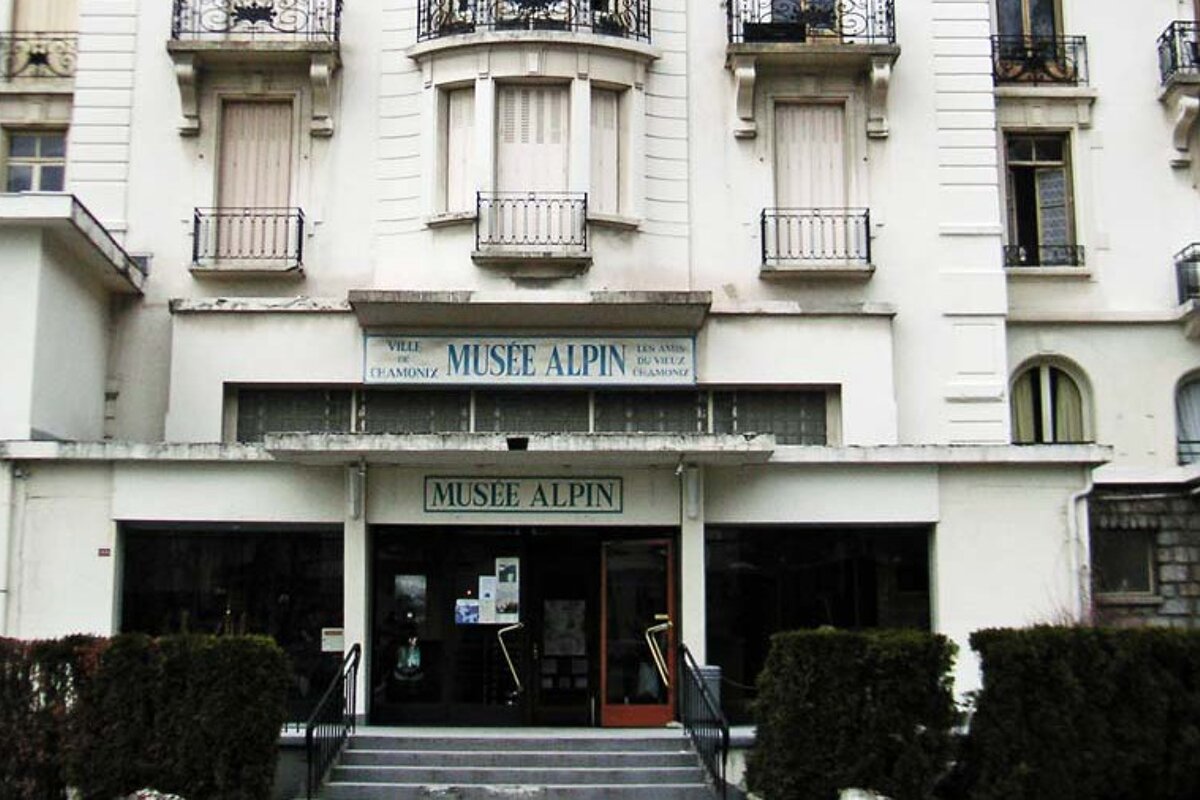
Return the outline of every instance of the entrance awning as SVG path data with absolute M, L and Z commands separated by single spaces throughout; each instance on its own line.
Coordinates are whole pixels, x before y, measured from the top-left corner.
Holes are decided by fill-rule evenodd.
M 681 463 L 732 466 L 767 463 L 776 449 L 774 434 L 725 435 L 717 434 L 424 434 L 412 435 L 374 434 L 268 434 L 263 447 L 277 460 L 313 465 L 364 462 L 370 464 L 522 466 L 527 465 L 569 465 L 674 466 Z

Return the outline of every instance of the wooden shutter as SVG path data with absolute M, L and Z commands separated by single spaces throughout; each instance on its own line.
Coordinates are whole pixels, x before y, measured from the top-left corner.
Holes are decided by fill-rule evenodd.
M 14 11 L 14 31 L 23 33 L 42 32 L 70 32 L 78 29 L 76 0 L 16 0 Z
M 221 130 L 218 205 L 222 207 L 283 208 L 290 205 L 293 116 L 291 102 L 261 102 L 229 101 L 224 104 Z
M 846 206 L 845 111 L 841 104 L 781 104 L 776 106 L 775 144 L 776 154 L 776 202 L 780 208 L 842 208 Z
M 613 214 L 620 213 L 620 204 L 619 93 L 613 90 L 593 89 L 591 96 L 591 175 L 589 199 L 589 207 L 599 212 Z
M 474 209 L 475 201 L 474 164 L 474 90 L 470 88 L 447 91 L 446 188 L 445 211 L 465 211 Z
M 497 95 L 497 146 L 496 150 L 497 190 L 503 192 L 562 192 L 567 184 L 569 129 L 569 103 L 568 86 L 500 86 Z

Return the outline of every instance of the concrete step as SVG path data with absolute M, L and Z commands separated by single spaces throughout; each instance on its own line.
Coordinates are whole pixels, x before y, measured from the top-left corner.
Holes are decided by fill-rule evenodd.
M 488 736 L 436 736 L 404 737 L 367 733 L 351 736 L 347 748 L 354 750 L 455 751 L 532 751 L 550 752 L 571 751 L 607 752 L 687 752 L 690 747 L 689 741 L 679 732 L 641 737 L 592 736 L 576 735 L 560 737 L 515 735 L 510 737 Z
M 324 800 L 714 800 L 714 793 L 703 783 L 622 785 L 572 785 L 518 784 L 475 786 L 417 784 L 331 783 L 324 788 L 320 796 Z
M 644 769 L 693 766 L 697 762 L 694 754 L 687 750 L 653 751 L 615 751 L 598 752 L 581 749 L 548 752 L 543 750 L 483 750 L 465 751 L 458 749 L 428 750 L 369 750 L 347 749 L 342 754 L 341 762 L 342 766 L 515 767 L 598 767 Z
M 508 767 L 342 766 L 336 767 L 330 779 L 332 783 L 356 783 L 490 785 L 639 785 L 663 783 L 678 784 L 703 781 L 703 773 L 697 765 L 681 767 L 666 767 L 647 770 L 597 767 Z

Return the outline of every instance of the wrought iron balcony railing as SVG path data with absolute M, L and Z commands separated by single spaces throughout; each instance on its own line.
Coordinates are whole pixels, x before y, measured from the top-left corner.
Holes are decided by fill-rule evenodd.
M 760 220 L 762 264 L 766 266 L 817 262 L 871 265 L 870 214 L 868 209 L 844 208 L 813 208 L 797 209 L 769 208 L 762 211 Z
M 1200 440 L 1177 440 L 1178 454 L 1178 463 L 1182 465 L 1200 463 Z
M 172 38 L 176 40 L 255 40 L 329 42 L 339 42 L 343 0 L 173 0 Z
M 300 266 L 303 262 L 305 217 L 301 208 L 195 208 L 193 223 L 193 263 L 198 265 L 220 262 L 253 262 L 265 267 Z
M 75 75 L 77 37 L 75 33 L 65 32 L 38 32 L 0 35 L 0 54 L 4 79 L 9 80 L 24 78 L 69 78 Z
M 419 41 L 473 32 L 477 30 L 547 30 L 580 31 L 645 41 L 650 41 L 650 0 L 418 0 L 417 37 Z
M 1161 81 L 1164 85 L 1177 74 L 1200 75 L 1200 23 L 1192 21 L 1175 21 L 1159 37 L 1157 42 Z
M 1087 46 L 1085 37 L 1075 36 L 1066 37 L 1054 36 L 992 35 L 993 78 L 995 84 L 1031 84 L 1086 85 L 1088 81 Z
M 894 0 L 729 0 L 727 7 L 728 38 L 731 43 L 812 42 L 868 45 L 895 43 Z
M 563 255 L 581 255 L 587 251 L 587 194 L 564 192 L 505 192 L 501 193 L 477 193 L 476 251 L 540 251 Z
M 1200 300 L 1200 242 L 1189 245 L 1174 256 L 1180 304 L 1191 300 Z
M 1079 245 L 1042 245 L 1035 247 L 1027 247 L 1020 245 L 1005 245 L 1003 249 L 1005 268 L 1034 267 L 1084 267 L 1084 247 Z

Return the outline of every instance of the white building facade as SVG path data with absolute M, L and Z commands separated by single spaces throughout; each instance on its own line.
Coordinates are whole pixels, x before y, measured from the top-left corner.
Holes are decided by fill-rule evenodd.
M 958 689 L 979 685 L 966 637 L 975 629 L 1087 619 L 1097 609 L 1125 623 L 1196 625 L 1200 530 L 1195 509 L 1200 431 L 1197 139 L 1200 67 L 1192 2 L 1156 0 L 1120 16 L 1083 0 L 594 1 L 341 0 L 0 0 L 5 74 L 0 82 L 0 319 L 0 635 L 32 639 L 78 632 L 243 630 L 275 635 L 294 659 L 293 712 L 302 716 L 352 643 L 364 646 L 359 706 L 374 723 L 660 725 L 675 715 L 675 647 L 722 671 L 727 711 L 742 720 L 773 631 L 797 627 L 916 627 L 945 633 L 959 642 Z

